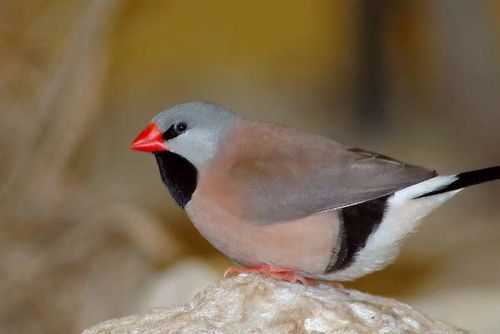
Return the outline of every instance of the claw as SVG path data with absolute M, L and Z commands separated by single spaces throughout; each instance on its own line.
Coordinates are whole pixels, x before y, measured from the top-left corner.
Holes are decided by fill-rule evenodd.
M 312 286 L 316 285 L 315 280 L 306 278 L 301 275 L 297 274 L 293 269 L 282 267 L 276 267 L 271 265 L 265 264 L 260 264 L 262 265 L 257 265 L 246 268 L 238 267 L 230 267 L 225 271 L 224 276 L 225 278 L 228 274 L 235 273 L 256 273 L 269 276 L 276 279 L 281 280 L 287 281 L 292 283 L 299 282 L 306 286 Z

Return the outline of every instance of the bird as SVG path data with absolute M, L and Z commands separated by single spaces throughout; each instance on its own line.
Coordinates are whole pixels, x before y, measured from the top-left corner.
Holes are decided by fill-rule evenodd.
M 349 281 L 382 269 L 394 261 L 403 243 L 411 233 L 415 231 L 424 217 L 466 187 L 500 178 L 500 165 L 451 175 L 439 175 L 432 169 L 409 164 L 371 151 L 349 146 L 313 133 L 267 122 L 250 120 L 212 102 L 197 101 L 178 104 L 157 114 L 131 144 L 131 150 L 151 153 L 155 156 L 162 180 L 176 203 L 183 208 L 198 231 L 217 249 L 239 265 L 228 269 L 232 273 L 257 273 L 292 282 L 301 282 L 308 285 L 318 281 Z

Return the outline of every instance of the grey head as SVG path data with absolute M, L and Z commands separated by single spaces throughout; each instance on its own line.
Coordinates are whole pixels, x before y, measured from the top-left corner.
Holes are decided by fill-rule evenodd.
M 176 105 L 158 114 L 152 119 L 161 133 L 167 150 L 177 154 L 188 160 L 192 164 L 200 171 L 205 167 L 215 154 L 220 140 L 224 134 L 240 117 L 222 106 L 214 103 L 202 101 L 189 102 Z

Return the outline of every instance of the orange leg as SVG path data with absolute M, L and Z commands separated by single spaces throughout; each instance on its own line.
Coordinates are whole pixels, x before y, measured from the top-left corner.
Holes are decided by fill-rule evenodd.
M 269 276 L 276 279 L 283 280 L 290 282 L 300 282 L 306 286 L 312 286 L 316 285 L 315 280 L 306 278 L 301 275 L 299 275 L 292 269 L 283 267 L 279 267 L 266 264 L 261 264 L 259 265 L 255 265 L 247 268 L 235 267 L 231 267 L 225 271 L 225 276 L 230 273 L 256 273 Z

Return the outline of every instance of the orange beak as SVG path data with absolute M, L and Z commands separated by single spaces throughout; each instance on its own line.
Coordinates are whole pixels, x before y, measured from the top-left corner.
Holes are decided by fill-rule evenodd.
M 164 151 L 168 150 L 166 146 L 162 137 L 162 133 L 160 132 L 155 123 L 151 123 L 141 132 L 133 142 L 130 147 L 130 149 L 138 151 L 147 152 L 155 152 Z

